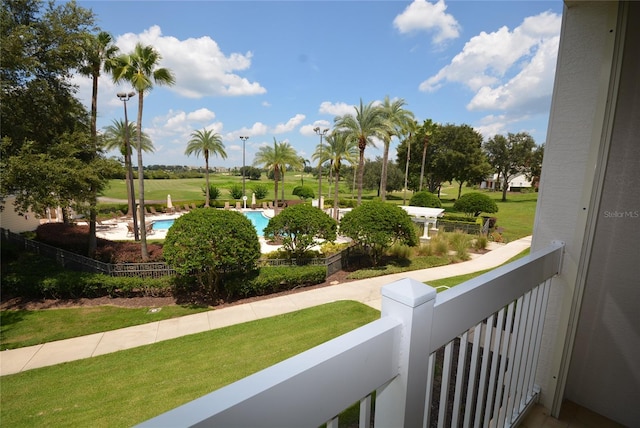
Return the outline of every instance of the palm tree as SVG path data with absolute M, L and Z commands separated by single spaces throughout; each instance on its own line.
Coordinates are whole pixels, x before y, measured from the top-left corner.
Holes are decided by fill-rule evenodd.
M 137 43 L 132 53 L 120 56 L 115 59 L 112 71 L 114 84 L 123 81 L 129 82 L 138 94 L 137 145 L 139 189 L 140 221 L 141 254 L 143 261 L 147 261 L 149 257 L 146 239 L 145 209 L 144 198 L 144 180 L 141 137 L 142 133 L 142 118 L 144 102 L 144 94 L 152 89 L 154 84 L 163 85 L 172 85 L 176 82 L 173 74 L 168 68 L 158 68 L 157 66 L 161 58 L 160 54 L 151 46 L 144 46 L 140 43 Z
M 357 200 L 359 205 L 361 204 L 364 166 L 364 153 L 367 146 L 371 145 L 375 147 L 374 138 L 383 140 L 388 133 L 389 128 L 384 118 L 383 111 L 372 102 L 364 106 L 360 99 L 360 108 L 355 107 L 356 112 L 355 116 L 348 114 L 334 118 L 335 128 L 340 132 L 347 132 L 347 138 L 356 140 L 359 151 L 359 158 L 357 174 L 358 186 L 358 195 Z
M 188 156 L 194 153 L 197 157 L 201 152 L 205 159 L 206 193 L 205 207 L 209 207 L 210 198 L 209 189 L 209 155 L 217 155 L 224 159 L 228 158 L 227 157 L 221 135 L 210 130 L 204 129 L 195 131 L 191 135 L 191 139 L 188 144 L 184 153 Z
M 422 191 L 423 185 L 423 181 L 425 170 L 427 150 L 428 146 L 429 140 L 433 132 L 434 125 L 431 119 L 426 119 L 422 126 L 424 129 L 423 149 L 421 167 L 419 187 L 419 191 Z
M 403 108 L 406 103 L 403 99 L 396 99 L 392 101 L 386 96 L 381 107 L 388 127 L 387 134 L 383 140 L 384 146 L 380 187 L 380 196 L 382 201 L 386 201 L 387 167 L 390 143 L 393 136 L 400 137 L 403 133 L 414 120 L 414 116 L 412 112 Z
M 301 156 L 299 160 L 301 167 L 301 186 L 304 186 L 304 175 L 306 166 L 310 164 L 309 160 Z
M 80 74 L 91 77 L 92 83 L 91 115 L 90 126 L 91 140 L 93 145 L 92 158 L 96 156 L 99 148 L 97 134 L 97 111 L 98 81 L 103 68 L 108 72 L 110 68 L 110 62 L 117 52 L 119 48 L 112 44 L 112 39 L 109 33 L 101 32 L 96 35 L 91 34 L 87 34 L 83 41 L 83 47 L 84 59 L 78 70 Z M 88 253 L 91 257 L 95 252 L 97 247 L 96 227 L 97 207 L 97 189 L 91 183 L 90 192 L 89 229 L 89 240 Z
M 334 176 L 334 208 L 333 212 L 335 220 L 338 220 L 339 194 L 339 189 L 340 171 L 343 160 L 351 164 L 355 164 L 358 154 L 358 148 L 355 140 L 348 138 L 347 134 L 343 132 L 335 132 L 326 137 L 327 147 L 326 153 L 331 162 L 331 170 Z
M 284 175 L 284 170 L 286 165 L 298 165 L 299 159 L 295 149 L 287 142 L 277 142 L 275 138 L 273 147 L 269 146 L 264 146 L 259 149 L 254 158 L 254 165 L 261 166 L 268 170 L 273 170 L 274 176 L 274 186 L 275 212 L 277 215 L 278 207 L 278 185 L 281 178 L 281 174 Z
M 126 175 L 126 182 L 129 183 L 134 179 L 130 176 L 131 154 L 130 148 L 126 143 L 126 129 L 124 121 L 114 119 L 111 125 L 104 128 L 104 132 L 102 136 L 102 141 L 103 147 L 107 150 L 118 150 L 123 156 Z M 152 153 L 155 149 L 151 140 L 147 134 L 143 132 L 141 139 L 142 149 L 145 153 Z M 134 208 L 131 204 L 134 199 L 130 194 L 132 186 L 126 185 L 129 204 L 128 215 L 133 215 Z M 132 122 L 128 122 L 129 131 L 129 135 L 136 135 L 137 129 L 136 124 Z

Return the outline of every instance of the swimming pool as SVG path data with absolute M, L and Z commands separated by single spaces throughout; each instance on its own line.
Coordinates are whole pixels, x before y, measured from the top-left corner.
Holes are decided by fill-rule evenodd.
M 259 236 L 263 236 L 263 231 L 268 226 L 269 218 L 264 215 L 262 211 L 248 211 L 243 213 L 251 222 L 256 230 Z M 174 219 L 169 219 L 165 220 L 155 220 L 153 224 L 153 229 L 156 230 L 168 229 L 174 224 Z

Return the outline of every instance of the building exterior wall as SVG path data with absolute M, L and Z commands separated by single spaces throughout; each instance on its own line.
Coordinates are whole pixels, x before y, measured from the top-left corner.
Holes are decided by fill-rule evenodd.
M 628 426 L 640 426 L 640 311 L 638 306 L 640 302 L 640 78 L 640 3 L 629 2 L 617 104 L 614 115 L 611 139 L 599 206 L 595 220 L 595 233 L 589 261 L 574 347 L 570 363 L 565 396 L 575 402 Z
M 637 231 L 640 225 L 636 221 L 616 222 L 604 217 L 604 211 L 621 211 L 638 203 L 638 132 L 629 127 L 632 115 L 638 122 L 637 86 L 624 86 L 625 74 L 621 73 L 622 53 L 619 47 L 624 38 L 626 28 L 621 18 L 627 7 L 617 2 L 566 1 L 553 97 L 534 229 L 533 250 L 544 247 L 552 240 L 565 241 L 566 249 L 561 274 L 553 280 L 543 339 L 543 347 L 536 381 L 542 387 L 542 403 L 557 416 L 563 398 L 567 397 L 612 419 L 630 426 L 640 426 L 628 401 L 621 400 L 618 406 L 606 404 L 620 399 L 618 392 L 607 399 L 604 387 L 617 388 L 630 399 L 637 397 L 640 380 L 634 370 L 629 370 L 629 355 L 636 359 L 639 330 L 636 314 L 638 298 L 623 301 L 634 293 L 629 274 L 638 275 L 640 260 L 630 245 L 638 246 Z M 600 370 L 605 354 L 610 364 L 620 365 L 616 371 Z M 626 237 L 611 255 L 607 253 L 618 237 Z M 633 180 L 628 176 L 622 170 L 636 172 Z M 618 91 L 618 82 L 628 93 Z M 605 255 L 618 257 L 615 262 Z
M 0 213 L 0 227 L 10 230 L 13 232 L 18 233 L 28 231 L 32 231 L 36 229 L 40 223 L 40 220 L 38 216 L 31 212 L 27 213 L 22 216 L 15 212 L 14 207 L 15 196 L 6 196 L 3 208 L 4 208 Z

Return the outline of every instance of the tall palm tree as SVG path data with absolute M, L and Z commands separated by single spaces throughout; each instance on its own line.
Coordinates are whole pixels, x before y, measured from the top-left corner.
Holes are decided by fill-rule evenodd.
M 339 132 L 347 132 L 347 138 L 356 140 L 359 151 L 359 158 L 357 174 L 358 186 L 358 193 L 357 200 L 359 205 L 361 204 L 362 194 L 364 163 L 364 154 L 366 147 L 370 145 L 375 147 L 374 138 L 383 140 L 388 133 L 389 128 L 383 114 L 382 110 L 371 102 L 365 106 L 360 99 L 360 106 L 355 108 L 355 116 L 348 114 L 334 118 L 335 128 Z
M 299 160 L 301 168 L 301 186 L 304 186 L 304 175 L 306 166 L 310 164 L 309 160 L 301 156 Z
M 358 148 L 355 140 L 348 138 L 347 134 L 343 132 L 334 132 L 326 137 L 327 147 L 327 154 L 331 162 L 331 171 L 334 176 L 334 208 L 333 212 L 335 220 L 338 220 L 339 196 L 339 189 L 340 171 L 343 161 L 345 161 L 353 165 L 356 163 L 358 155 Z
M 396 99 L 392 101 L 386 96 L 381 107 L 388 127 L 387 134 L 383 140 L 384 146 L 380 187 L 380 196 L 382 201 L 386 200 L 387 168 L 390 142 L 394 136 L 399 138 L 407 128 L 414 120 L 414 114 L 410 111 L 402 107 L 406 104 L 404 99 Z
M 419 186 L 419 191 L 422 191 L 423 187 L 423 182 L 425 171 L 427 151 L 429 140 L 433 133 L 434 124 L 431 119 L 426 119 L 422 126 L 424 130 L 423 147 L 423 151 L 422 156 L 420 177 Z
M 274 176 L 274 186 L 275 212 L 277 215 L 278 209 L 278 186 L 286 165 L 297 165 L 300 161 L 294 148 L 287 142 L 277 142 L 275 138 L 273 146 L 264 146 L 259 149 L 254 158 L 254 165 L 261 166 L 268 170 L 273 170 Z
M 138 94 L 137 141 L 137 152 L 138 164 L 140 219 L 141 254 L 143 261 L 147 261 L 149 257 L 146 239 L 145 209 L 144 198 L 144 175 L 141 138 L 142 134 L 142 118 L 144 102 L 144 94 L 152 89 L 154 84 L 163 85 L 172 85 L 176 82 L 173 74 L 168 68 L 157 68 L 162 56 L 151 46 L 144 46 L 138 42 L 130 54 L 120 56 L 115 59 L 112 71 L 113 79 L 115 83 L 123 81 L 129 82 Z
M 191 139 L 188 143 L 185 152 L 187 156 L 194 154 L 198 157 L 201 152 L 203 154 L 205 161 L 206 193 L 205 207 L 209 207 L 210 200 L 209 185 L 209 159 L 210 155 L 215 155 L 219 156 L 223 159 L 226 159 L 227 157 L 221 135 L 210 130 L 204 129 L 195 131 L 191 135 Z
M 110 67 L 110 62 L 116 54 L 118 50 L 116 46 L 112 44 L 112 39 L 109 33 L 101 32 L 96 35 L 92 34 L 87 34 L 83 41 L 83 52 L 84 56 L 83 61 L 78 70 L 80 74 L 91 77 L 92 81 L 91 115 L 90 124 L 91 139 L 93 146 L 92 157 L 96 156 L 99 149 L 97 133 L 97 111 L 98 81 L 102 70 L 109 71 Z M 89 231 L 89 242 L 88 253 L 91 257 L 95 252 L 97 247 L 96 227 L 97 208 L 97 190 L 92 183 L 90 190 Z
M 102 136 L 102 144 L 105 150 L 119 150 L 123 157 L 126 177 L 125 178 L 127 184 L 133 179 L 129 173 L 131 170 L 130 166 L 132 161 L 130 148 L 126 143 L 126 137 L 127 133 L 124 121 L 114 119 L 111 125 L 105 127 Z M 145 153 L 152 153 L 155 149 L 151 140 L 144 131 L 141 139 L 142 149 Z M 131 204 L 134 199 L 130 194 L 132 186 L 126 185 L 129 204 L 128 215 L 133 215 L 134 208 Z M 137 129 L 136 124 L 132 122 L 128 122 L 129 131 L 129 135 L 136 135 Z

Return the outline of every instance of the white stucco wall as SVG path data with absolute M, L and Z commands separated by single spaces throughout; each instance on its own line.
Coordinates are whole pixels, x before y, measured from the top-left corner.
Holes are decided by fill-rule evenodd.
M 585 259 L 590 243 L 589 236 L 595 214 L 597 184 L 599 180 L 602 152 L 606 145 L 602 137 L 606 133 L 607 99 L 614 55 L 614 44 L 617 31 L 617 16 L 618 6 L 616 2 L 567 2 L 565 6 L 554 90 L 544 157 L 532 246 L 533 250 L 546 246 L 550 241 L 559 240 L 567 244 L 561 275 L 554 279 L 547 314 L 541 355 L 536 382 L 542 387 L 542 404 L 555 411 L 559 410 L 568 367 L 562 359 L 563 354 L 573 347 L 567 332 L 567 327 L 579 295 L 573 297 L 576 286 L 583 274 Z
M 15 233 L 18 233 L 28 231 L 32 231 L 36 229 L 40 223 L 40 218 L 31 212 L 24 214 L 26 215 L 21 216 L 14 211 L 14 206 L 15 196 L 8 196 L 5 200 L 3 209 L 0 213 L 0 227 L 10 230 Z

